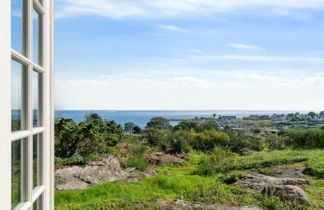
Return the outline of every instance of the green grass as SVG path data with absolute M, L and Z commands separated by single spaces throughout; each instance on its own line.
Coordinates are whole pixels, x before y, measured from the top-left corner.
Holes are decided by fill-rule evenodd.
M 315 205 L 324 209 L 324 180 L 316 180 L 311 183 L 311 186 L 308 186 L 304 189 L 308 195 L 309 195 L 312 200 L 312 201 Z
M 156 168 L 160 175 L 155 177 L 145 178 L 136 183 L 128 183 L 120 181 L 102 184 L 93 188 L 79 191 L 75 190 L 65 191 L 57 191 L 55 197 L 56 209 L 135 209 L 159 209 L 156 205 L 156 200 L 166 198 L 181 199 L 193 201 L 201 201 L 213 203 L 222 203 L 230 205 L 254 205 L 262 207 L 266 209 L 301 209 L 308 208 L 293 204 L 289 204 L 282 202 L 276 197 L 264 197 L 260 194 L 248 190 L 244 190 L 225 184 L 238 176 L 234 173 L 241 173 L 240 170 L 249 171 L 260 168 L 269 167 L 276 165 L 288 164 L 303 161 L 310 170 L 317 175 L 314 179 L 323 177 L 324 150 L 281 150 L 283 151 L 262 152 L 256 153 L 250 156 L 245 156 L 239 157 L 239 164 L 233 170 L 233 172 L 222 174 L 218 173 L 213 176 L 206 176 L 190 175 L 201 158 L 207 156 L 203 153 L 195 153 L 184 162 L 181 167 L 173 166 L 167 166 Z M 305 190 L 311 198 L 316 206 L 324 208 L 323 192 L 324 188 L 324 181 L 315 181 L 311 186 L 305 187 Z
M 269 152 L 264 152 L 256 153 L 248 157 L 240 157 L 240 163 L 237 169 L 254 169 L 274 166 L 279 165 L 288 164 L 298 162 L 306 162 L 307 167 L 319 173 L 323 173 L 324 165 L 324 150 L 317 149 L 313 150 L 281 150 Z
M 184 190 L 196 187 L 200 185 L 208 185 L 213 183 L 214 178 L 210 177 L 208 178 L 196 176 L 170 177 L 163 175 L 158 176 L 144 179 L 137 183 L 116 182 L 106 183 L 93 188 L 81 191 L 67 191 L 57 192 L 55 197 L 58 208 L 64 209 L 65 205 L 70 204 L 76 206 L 89 203 L 94 204 L 99 204 L 104 202 L 108 200 L 114 201 L 118 200 L 121 202 L 127 201 L 130 202 L 134 202 L 140 200 L 144 200 L 162 198 L 175 198 Z

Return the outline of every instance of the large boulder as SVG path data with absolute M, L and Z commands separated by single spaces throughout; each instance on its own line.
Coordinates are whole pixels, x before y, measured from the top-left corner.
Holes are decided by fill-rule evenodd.
M 311 201 L 303 190 L 298 186 L 303 185 L 310 185 L 310 181 L 306 179 L 294 178 L 278 178 L 264 175 L 256 173 L 246 173 L 247 179 L 241 180 L 236 184 L 242 187 L 247 188 L 253 189 L 263 193 L 264 194 L 279 196 L 282 200 L 298 201 L 304 204 L 312 205 Z
M 108 157 L 85 166 L 78 166 L 66 167 L 62 169 L 58 169 L 55 173 L 55 186 L 57 190 L 81 190 L 103 182 L 109 182 L 124 179 L 128 176 L 127 172 L 121 169 L 120 164 L 118 160 L 112 156 L 108 156 Z

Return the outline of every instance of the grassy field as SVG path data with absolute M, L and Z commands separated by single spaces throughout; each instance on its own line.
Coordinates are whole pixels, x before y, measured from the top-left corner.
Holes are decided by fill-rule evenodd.
M 156 202 L 159 199 L 170 198 L 213 203 L 221 203 L 235 206 L 252 205 L 263 207 L 266 209 L 307 209 L 308 207 L 295 204 L 281 202 L 279 198 L 275 197 L 265 197 L 258 193 L 228 185 L 224 181 L 240 174 L 245 171 L 258 170 L 278 165 L 302 162 L 307 166 L 307 172 L 313 176 L 311 186 L 305 188 L 305 190 L 312 200 L 318 209 L 324 208 L 324 181 L 319 179 L 323 179 L 324 169 L 324 150 L 281 150 L 283 151 L 261 152 L 246 156 L 239 157 L 239 163 L 231 168 L 225 173 L 220 173 L 210 176 L 206 176 L 192 175 L 200 161 L 206 154 L 199 153 L 195 153 L 183 163 L 181 167 L 171 166 L 160 167 L 155 169 L 159 174 L 155 177 L 145 178 L 136 183 L 128 183 L 120 181 L 102 184 L 90 189 L 79 191 L 68 191 L 56 192 L 55 201 L 56 209 L 158 209 Z

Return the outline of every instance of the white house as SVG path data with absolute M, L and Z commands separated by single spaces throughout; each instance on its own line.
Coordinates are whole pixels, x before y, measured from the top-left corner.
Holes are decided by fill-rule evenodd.
M 25 210 L 38 209 L 54 209 L 54 198 L 53 177 L 54 165 L 53 128 L 53 58 L 53 0 L 0 0 L 0 7 L 0 113 L 0 210 L 19 209 Z

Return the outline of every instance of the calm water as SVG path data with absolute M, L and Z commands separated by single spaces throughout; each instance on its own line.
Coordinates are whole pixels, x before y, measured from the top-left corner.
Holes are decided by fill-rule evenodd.
M 73 118 L 76 122 L 80 122 L 84 120 L 85 116 L 90 113 L 97 113 L 107 120 L 113 120 L 123 125 L 127 122 L 132 122 L 143 128 L 145 127 L 147 122 L 152 118 L 161 116 L 167 118 L 178 118 L 185 119 L 183 118 L 206 117 L 211 117 L 214 113 L 218 115 L 234 115 L 240 118 L 253 114 L 266 115 L 270 115 L 274 113 L 290 113 L 296 111 L 252 111 L 254 110 L 248 111 L 222 111 L 218 110 L 212 111 L 214 110 L 208 111 L 111 111 L 105 110 L 107 111 L 97 110 L 88 111 L 82 110 L 56 110 L 55 115 L 56 119 L 61 118 Z M 175 124 L 178 122 L 174 122 L 171 124 Z

